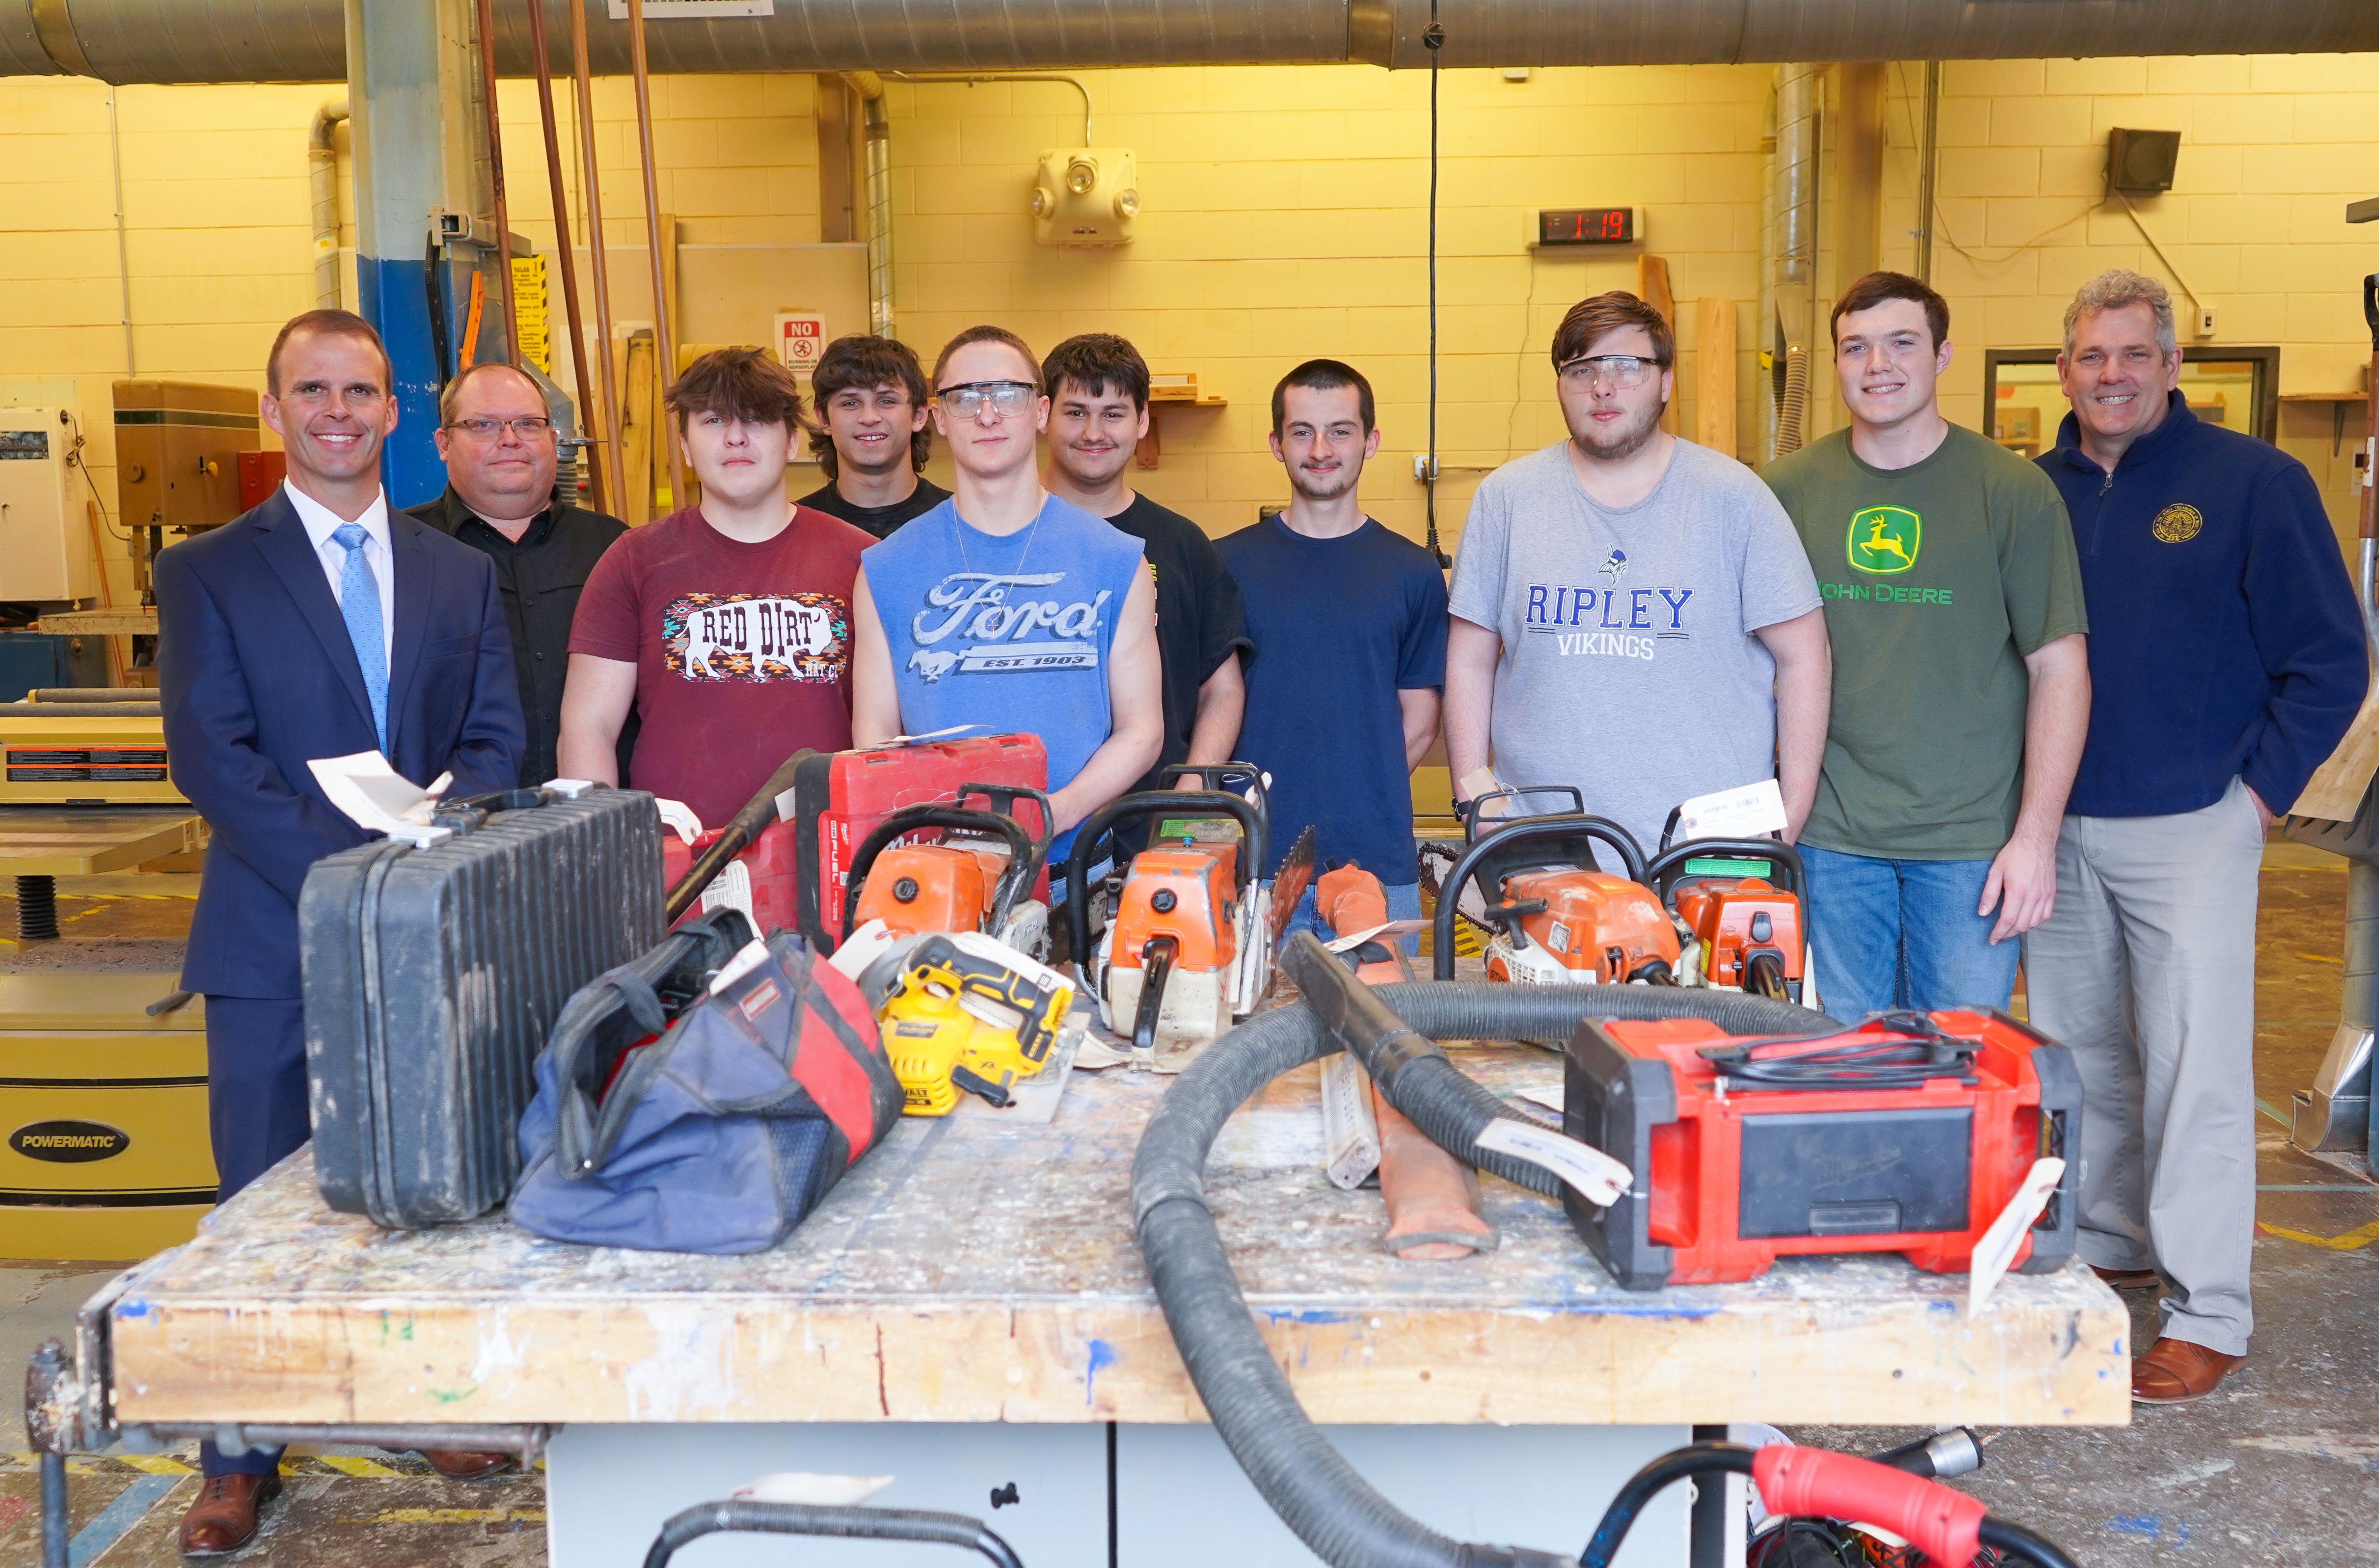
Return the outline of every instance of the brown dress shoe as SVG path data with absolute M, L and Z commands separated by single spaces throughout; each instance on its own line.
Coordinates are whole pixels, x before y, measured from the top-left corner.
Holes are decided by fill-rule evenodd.
M 501 1452 L 448 1451 L 423 1450 L 421 1454 L 440 1475 L 453 1480 L 477 1480 L 489 1478 L 510 1469 L 513 1463 L 513 1455 Z
M 2191 1342 L 2160 1336 L 2145 1353 L 2133 1361 L 2131 1393 L 2137 1404 L 2169 1405 L 2195 1402 L 2215 1391 L 2228 1373 L 2243 1362 L 2246 1357 L 2227 1355 Z
M 183 1515 L 178 1533 L 178 1549 L 187 1559 L 208 1559 L 230 1553 L 246 1545 L 256 1533 L 260 1507 L 279 1494 L 280 1485 L 278 1475 L 231 1474 L 204 1478 L 198 1495 Z
M 2147 1291 L 2160 1289 L 2164 1284 L 2161 1277 L 2154 1269 L 2137 1270 L 2112 1270 L 2091 1265 L 2092 1271 L 2096 1277 L 2118 1292 Z

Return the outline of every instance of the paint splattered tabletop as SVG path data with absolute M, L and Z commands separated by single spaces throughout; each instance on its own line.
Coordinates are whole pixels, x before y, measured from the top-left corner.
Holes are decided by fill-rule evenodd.
M 1153 1297 L 1130 1224 L 1127 1188 L 1138 1133 L 1169 1080 L 1117 1068 L 1072 1075 L 1054 1123 L 1020 1122 L 977 1105 L 941 1120 L 904 1119 L 786 1242 L 762 1254 L 711 1257 L 594 1248 L 543 1240 L 496 1217 L 414 1234 L 389 1232 L 321 1205 L 303 1151 L 222 1210 L 198 1239 L 138 1269 L 113 1318 L 119 1407 L 125 1420 L 427 1421 L 874 1419 L 1198 1420 L 1202 1415 Z M 1631 1294 L 1613 1285 L 1554 1203 L 1488 1176 L 1480 1185 L 1501 1248 L 1457 1262 L 1402 1262 L 1381 1248 L 1384 1214 L 1376 1190 L 1339 1191 L 1322 1176 L 1317 1069 L 1289 1074 L 1239 1110 L 1215 1144 L 1206 1190 L 1251 1306 L 1317 1418 L 1388 1422 L 1772 1420 L 2118 1422 L 2127 1418 L 2127 1320 L 2114 1297 L 2082 1270 L 2006 1280 L 1979 1320 L 1966 1320 L 1964 1276 L 1927 1276 L 1891 1258 L 1792 1260 L 1748 1283 Z M 1544 1052 L 1505 1048 L 1462 1052 L 1463 1065 L 1498 1092 L 1559 1104 L 1560 1060 Z

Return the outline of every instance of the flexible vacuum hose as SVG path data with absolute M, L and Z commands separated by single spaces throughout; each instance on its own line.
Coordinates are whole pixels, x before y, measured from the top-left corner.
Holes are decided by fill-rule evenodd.
M 1330 1022 L 1305 1001 L 1258 1016 L 1211 1044 L 1170 1087 L 1143 1133 L 1135 1157 L 1131 1200 L 1145 1260 L 1175 1341 L 1217 1431 L 1268 1504 L 1310 1550 L 1335 1568 L 1543 1568 L 1573 1561 L 1568 1555 L 1455 1541 L 1406 1514 L 1364 1481 L 1308 1417 L 1255 1325 L 1202 1193 L 1202 1171 L 1214 1138 L 1236 1109 L 1280 1074 L 1340 1049 Z M 1563 1038 L 1588 1017 L 1641 1019 L 1705 1018 L 1740 1033 L 1794 1034 L 1838 1027 L 1819 1014 L 1767 999 L 1706 991 L 1621 985 L 1532 986 L 1431 983 L 1383 986 L 1369 994 L 1400 1027 L 1376 1030 L 1364 1062 L 1390 1103 L 1455 1156 L 1543 1192 L 1552 1190 L 1550 1174 L 1475 1146 L 1488 1121 L 1515 1113 L 1453 1067 L 1431 1042 L 1450 1039 Z M 1311 986 L 1322 996 L 1348 988 Z

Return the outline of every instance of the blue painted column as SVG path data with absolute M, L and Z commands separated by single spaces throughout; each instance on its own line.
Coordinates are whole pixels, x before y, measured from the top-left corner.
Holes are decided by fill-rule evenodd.
M 359 312 L 380 331 L 393 364 L 400 422 L 384 450 L 383 480 L 392 506 L 404 507 L 434 498 L 445 485 L 434 445 L 437 395 L 444 374 L 433 346 L 425 259 L 437 211 L 478 212 L 490 203 L 478 200 L 471 123 L 474 8 L 453 0 L 346 0 L 345 18 L 356 187 Z M 449 303 L 449 345 L 461 329 Z

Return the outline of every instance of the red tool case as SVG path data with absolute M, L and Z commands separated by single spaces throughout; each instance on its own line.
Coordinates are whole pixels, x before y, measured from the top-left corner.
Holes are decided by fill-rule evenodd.
M 1046 752 L 1040 738 L 1030 733 L 918 742 L 879 750 L 814 754 L 800 760 L 792 788 L 779 797 L 779 816 L 719 876 L 692 914 L 721 902 L 747 905 L 758 933 L 794 928 L 822 951 L 830 952 L 841 937 L 844 898 L 852 854 L 872 828 L 900 807 L 955 800 L 969 783 L 1046 789 Z M 706 833 L 690 846 L 665 833 L 662 884 L 675 887 L 714 836 Z M 1036 881 L 1033 896 L 1045 900 L 1048 893 L 1045 867 Z M 1049 825 L 1019 819 L 1030 834 L 1046 834 Z
M 1630 1165 L 1636 1185 L 1607 1211 L 1564 1193 L 1573 1224 L 1624 1288 L 1745 1280 L 1762 1274 L 1780 1255 L 1897 1251 L 1936 1273 L 1965 1271 L 1979 1236 L 2002 1211 L 2037 1158 L 2065 1158 L 2064 1176 L 2017 1256 L 2016 1272 L 2049 1272 L 2071 1255 L 2078 1200 L 2081 1083 L 2068 1050 L 1998 1012 L 1948 1011 L 1929 1015 L 1946 1037 L 1976 1045 L 1970 1065 L 1904 1087 L 1768 1088 L 1722 1081 L 1703 1049 L 1736 1042 L 1708 1020 L 1586 1020 L 1567 1045 L 1564 1129 Z M 1875 1019 L 1807 1049 L 1872 1046 L 1895 1038 L 1889 1022 Z M 1762 1064 L 1799 1053 L 1792 1043 L 1761 1046 Z

